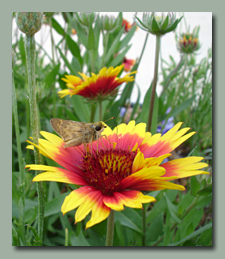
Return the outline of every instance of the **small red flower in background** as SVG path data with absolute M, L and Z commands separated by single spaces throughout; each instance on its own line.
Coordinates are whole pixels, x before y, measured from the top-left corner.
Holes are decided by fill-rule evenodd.
M 76 30 L 73 28 L 72 28 L 71 32 L 73 35 L 77 34 Z
M 134 25 L 135 27 L 136 23 L 135 22 L 132 24 L 125 19 L 123 19 L 122 22 L 122 27 L 124 27 L 125 31 L 125 32 L 129 32 Z M 135 29 L 138 30 L 138 27 Z
M 124 25 L 125 32 L 127 32 L 132 28 L 132 24 L 125 19 L 123 19 L 122 22 L 122 28 Z
M 129 59 L 128 60 L 125 56 L 123 61 L 124 67 L 124 71 L 128 72 L 131 71 L 132 68 L 135 63 L 135 60 Z

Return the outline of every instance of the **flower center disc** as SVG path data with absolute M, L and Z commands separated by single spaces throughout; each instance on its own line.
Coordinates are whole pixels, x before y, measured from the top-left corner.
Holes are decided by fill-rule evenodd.
M 83 164 L 83 168 L 84 176 L 89 184 L 94 187 L 101 191 L 104 195 L 111 195 L 114 191 L 118 191 L 120 187 L 120 182 L 125 178 L 131 174 L 132 170 L 132 166 L 134 158 L 135 158 L 136 152 L 116 149 L 111 150 L 106 150 L 92 151 L 92 154 L 88 152 L 84 157 Z

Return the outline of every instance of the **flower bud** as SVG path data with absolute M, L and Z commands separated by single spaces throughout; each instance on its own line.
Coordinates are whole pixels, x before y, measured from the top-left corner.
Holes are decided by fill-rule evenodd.
M 157 16 L 154 12 L 150 13 L 145 13 L 143 14 L 142 21 L 137 17 L 135 15 L 135 20 L 137 24 L 137 26 L 146 31 L 150 32 L 151 34 L 158 35 L 163 35 L 167 33 L 175 30 L 182 17 L 180 19 L 176 19 L 176 17 L 174 13 L 169 13 L 165 16 L 162 12 L 162 15 L 161 16 Z
M 112 31 L 117 27 L 118 23 L 117 19 L 115 17 L 111 16 L 108 16 L 106 15 L 101 17 L 102 30 L 104 30 L 110 32 Z
M 96 17 L 94 12 L 88 13 L 82 12 L 84 13 L 76 13 L 76 16 L 80 24 L 81 24 L 86 27 L 89 27 L 89 24 L 92 24 L 95 20 Z
M 19 29 L 26 34 L 31 36 L 33 35 L 40 30 L 41 27 L 43 22 L 43 12 L 18 12 L 16 15 L 16 21 Z
M 194 33 L 183 33 L 180 38 L 179 40 L 178 47 L 179 51 L 183 53 L 190 54 L 196 52 L 198 49 L 199 51 L 200 45 L 198 40 L 198 36 L 193 34 Z

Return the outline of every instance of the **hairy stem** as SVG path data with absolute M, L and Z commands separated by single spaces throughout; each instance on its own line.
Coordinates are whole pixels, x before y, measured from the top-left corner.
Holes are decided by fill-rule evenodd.
M 38 125 L 38 118 L 37 109 L 36 94 L 35 71 L 35 41 L 34 36 L 26 35 L 25 40 L 25 44 L 26 62 L 28 82 L 30 110 L 30 119 L 31 129 L 33 140 L 34 143 L 38 145 L 39 134 Z M 44 193 L 43 186 L 41 182 L 37 182 L 38 204 L 38 234 L 42 244 L 43 236 L 44 214 Z M 34 148 L 34 156 L 35 164 L 40 164 L 41 160 L 41 158 L 39 152 L 37 148 Z M 35 174 L 37 174 L 37 171 L 35 171 Z

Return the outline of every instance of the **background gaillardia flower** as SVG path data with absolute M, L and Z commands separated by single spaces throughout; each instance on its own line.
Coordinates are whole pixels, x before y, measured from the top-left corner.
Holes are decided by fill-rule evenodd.
M 125 56 L 123 60 L 124 67 L 124 71 L 128 72 L 131 71 L 131 70 L 133 67 L 135 63 L 135 60 L 131 59 L 127 59 Z
M 200 49 L 200 45 L 198 40 L 198 36 L 193 34 L 194 33 L 183 33 L 180 38 L 179 40 L 178 47 L 179 51 L 183 53 L 190 54 L 195 52 Z
M 28 148 L 37 147 L 43 155 L 57 162 L 62 167 L 57 167 L 31 164 L 25 166 L 31 170 L 42 170 L 43 172 L 34 177 L 33 181 L 54 181 L 78 185 L 79 187 L 71 192 L 65 199 L 60 210 L 64 214 L 77 208 L 75 215 L 75 222 L 80 222 L 92 211 L 91 217 L 85 226 L 88 228 L 104 220 L 108 217 L 111 210 L 119 211 L 123 210 L 125 206 L 133 208 L 142 208 L 143 203 L 155 202 L 155 198 L 142 193 L 142 191 L 152 191 L 168 189 L 185 190 L 184 186 L 169 182 L 173 180 L 200 174 L 208 174 L 208 172 L 198 170 L 209 166 L 205 163 L 199 162 L 204 158 L 200 157 L 189 157 L 173 160 L 162 164 L 163 160 L 170 156 L 170 152 L 194 134 L 194 132 L 186 134 L 189 128 L 179 129 L 182 123 L 177 124 L 163 136 L 160 134 L 151 135 L 151 133 L 145 131 L 146 126 L 143 122 L 136 125 L 134 120 L 127 124 L 121 124 L 112 131 L 108 126 L 104 131 L 104 135 L 100 140 L 93 142 L 90 146 L 91 151 L 85 150 L 83 145 L 72 147 L 64 148 L 64 144 L 61 138 L 51 133 L 45 132 L 40 132 L 45 139 L 39 139 L 39 146 L 31 142 Z
M 118 86 L 125 82 L 130 82 L 134 80 L 134 77 L 130 75 L 136 73 L 136 71 L 127 74 L 121 78 L 117 77 L 122 70 L 125 65 L 121 65 L 114 68 L 112 67 L 109 68 L 103 67 L 97 75 L 93 73 L 91 77 L 86 76 L 84 73 L 79 73 L 82 78 L 76 76 L 70 75 L 66 75 L 62 80 L 66 82 L 69 89 L 65 89 L 58 92 L 58 93 L 61 98 L 70 95 L 70 96 L 75 95 L 80 95 L 88 99 L 103 100 L 110 96 L 114 96 L 117 92 Z

